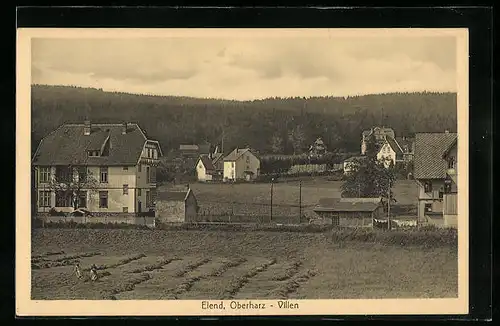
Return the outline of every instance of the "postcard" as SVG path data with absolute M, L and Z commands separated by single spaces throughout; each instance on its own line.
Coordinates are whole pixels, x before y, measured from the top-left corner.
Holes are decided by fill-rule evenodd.
M 16 273 L 16 312 L 18 316 L 88 316 L 365 315 L 468 314 L 468 29 L 179 29 L 19 28 L 17 32 Z

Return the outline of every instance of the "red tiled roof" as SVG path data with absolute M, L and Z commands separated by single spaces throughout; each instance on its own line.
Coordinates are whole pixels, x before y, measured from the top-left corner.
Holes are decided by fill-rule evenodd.
M 457 133 L 417 133 L 415 139 L 414 170 L 414 177 L 417 179 L 442 179 L 446 177 L 447 166 L 447 162 L 443 159 L 443 155 L 448 148 L 457 138 Z

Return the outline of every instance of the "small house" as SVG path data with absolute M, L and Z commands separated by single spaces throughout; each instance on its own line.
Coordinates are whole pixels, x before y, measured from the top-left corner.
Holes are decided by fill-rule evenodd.
M 386 168 L 389 168 L 391 161 L 394 166 L 398 163 L 400 163 L 404 161 L 403 155 L 403 150 L 395 139 L 389 136 L 386 136 L 385 141 L 381 143 L 379 149 L 377 153 L 377 160 L 383 163 Z
M 156 204 L 156 216 L 160 223 L 182 223 L 196 220 L 198 209 L 197 200 L 192 190 L 189 188 L 184 191 L 167 191 L 159 193 Z
M 309 156 L 312 157 L 319 157 L 326 154 L 327 151 L 326 146 L 324 142 L 321 137 L 320 137 L 315 140 L 315 141 L 309 148 Z
M 244 180 L 249 181 L 253 180 L 259 176 L 260 172 L 260 161 L 259 159 L 250 148 L 241 149 L 236 148 L 224 158 L 224 165 L 223 176 L 225 181 L 229 181 Z
M 373 220 L 380 218 L 384 215 L 384 206 L 381 197 L 375 198 L 324 198 L 320 199 L 318 205 L 313 210 L 324 223 L 331 223 L 332 225 L 346 227 L 373 227 Z
M 395 133 L 393 129 L 392 128 L 380 127 L 375 127 L 368 130 L 363 131 L 362 133 L 361 150 L 361 154 L 364 155 L 366 154 L 367 144 L 368 138 L 373 137 L 376 143 L 379 144 L 383 143 L 385 141 L 385 137 L 388 136 L 392 138 L 395 138 Z
M 201 182 L 210 181 L 222 180 L 223 172 L 223 154 L 218 152 L 218 148 L 216 147 L 215 151 L 207 155 L 204 154 L 200 156 L 196 164 L 196 169 L 198 181 L 203 181 Z

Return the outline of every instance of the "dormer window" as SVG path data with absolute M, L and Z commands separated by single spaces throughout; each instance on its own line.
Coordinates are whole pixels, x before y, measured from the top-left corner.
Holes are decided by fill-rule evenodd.
M 100 156 L 100 151 L 96 150 L 92 150 L 88 151 L 88 156 L 91 157 L 96 157 Z
M 454 169 L 455 167 L 455 159 L 454 157 L 450 157 L 448 160 L 448 169 Z

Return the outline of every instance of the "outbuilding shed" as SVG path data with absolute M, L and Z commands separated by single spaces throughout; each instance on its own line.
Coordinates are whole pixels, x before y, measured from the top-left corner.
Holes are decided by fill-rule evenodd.
M 191 189 L 184 191 L 165 191 L 158 194 L 156 205 L 156 215 L 160 223 L 179 223 L 195 221 L 197 216 L 198 208 L 196 197 Z
M 330 223 L 334 225 L 348 227 L 373 227 L 373 220 L 382 217 L 384 213 L 384 207 L 382 203 L 382 198 L 322 198 L 313 210 L 325 223 Z

